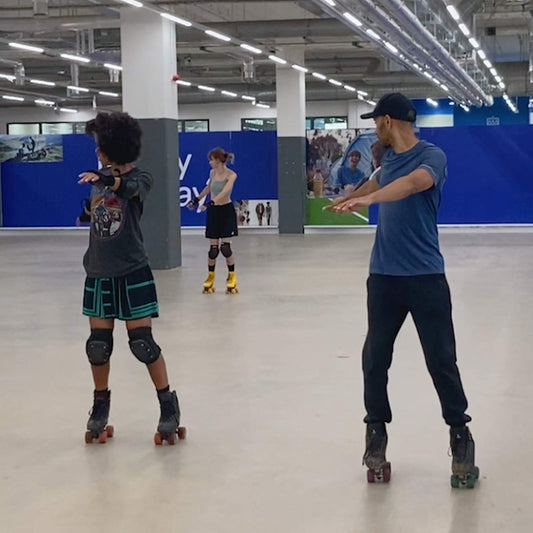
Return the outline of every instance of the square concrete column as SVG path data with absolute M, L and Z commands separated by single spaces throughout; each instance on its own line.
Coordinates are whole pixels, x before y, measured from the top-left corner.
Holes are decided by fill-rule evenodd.
M 290 64 L 285 65 L 277 65 L 276 72 L 278 161 L 279 228 L 279 233 L 303 233 L 306 219 L 306 193 L 307 189 L 306 176 L 305 85 L 305 74 L 292 68 Z M 301 48 L 292 48 L 284 50 L 284 57 L 290 61 L 303 66 L 304 54 Z
M 163 18 L 159 14 L 145 9 L 121 8 L 121 38 L 123 102 L 123 110 L 139 120 L 143 131 L 143 146 L 138 166 L 150 172 L 154 178 L 154 186 L 146 202 L 142 222 L 145 243 L 151 266 L 155 269 L 168 269 L 181 265 L 181 249 L 178 160 L 178 122 L 177 89 L 171 78 L 176 72 L 176 36 L 175 23 Z

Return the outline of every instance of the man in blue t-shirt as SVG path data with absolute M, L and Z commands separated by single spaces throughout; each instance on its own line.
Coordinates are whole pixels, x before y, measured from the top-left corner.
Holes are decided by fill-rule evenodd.
M 413 127 L 417 112 L 408 98 L 400 93 L 391 93 L 382 97 L 372 112 L 360 116 L 364 119 L 374 118 L 378 139 L 388 148 L 383 157 L 380 176 L 367 182 L 355 192 L 333 203 L 331 208 L 340 213 L 351 212 L 375 203 L 380 204 L 376 236 L 370 262 L 370 274 L 367 282 L 368 331 L 363 350 L 364 395 L 367 427 L 364 461 L 368 468 L 368 481 L 389 481 L 390 465 L 385 458 L 387 435 L 385 426 L 392 418 L 387 392 L 388 373 L 392 360 L 394 342 L 408 313 L 413 317 L 423 349 L 427 365 L 440 400 L 444 420 L 450 427 L 450 439 L 452 454 L 452 485 L 473 487 L 480 470 L 474 465 L 474 441 L 466 425 L 471 419 L 466 413 L 467 403 L 456 362 L 456 350 L 449 289 L 444 272 L 444 261 L 439 248 L 437 224 L 437 214 L 447 173 L 446 156 L 441 149 L 416 137 Z

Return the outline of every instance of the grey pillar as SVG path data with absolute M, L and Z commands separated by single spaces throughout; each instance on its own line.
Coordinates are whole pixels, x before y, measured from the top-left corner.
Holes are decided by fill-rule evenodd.
M 178 160 L 177 89 L 171 78 L 176 72 L 176 39 L 175 24 L 148 10 L 132 8 L 121 8 L 121 44 L 123 88 L 123 109 L 139 120 L 143 131 L 143 145 L 139 167 L 150 172 L 154 178 L 154 186 L 145 204 L 142 224 L 145 243 L 151 266 L 155 269 L 168 269 L 181 265 L 181 249 Z
M 306 149 L 305 126 L 305 74 L 294 69 L 289 65 L 277 65 L 276 72 L 277 112 L 278 164 L 279 229 L 279 233 L 303 233 L 306 219 Z M 285 51 L 285 56 L 303 67 L 303 50 L 291 48 Z
M 179 175 L 177 158 L 175 154 L 178 144 L 178 126 L 176 120 L 168 119 L 139 119 L 143 132 L 143 147 L 139 167 L 150 171 L 154 179 L 153 188 L 145 203 L 145 210 L 142 220 L 142 227 L 146 249 L 153 269 L 166 269 L 181 266 L 180 214 L 179 205 Z

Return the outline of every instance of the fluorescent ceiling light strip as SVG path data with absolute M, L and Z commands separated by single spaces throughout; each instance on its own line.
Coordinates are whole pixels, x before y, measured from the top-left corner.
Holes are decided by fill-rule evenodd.
M 398 50 L 395 46 L 388 42 L 384 42 L 385 46 L 392 52 L 395 54 L 398 54 L 399 51 Z
M 221 93 L 227 96 L 233 97 L 237 97 L 237 94 L 233 92 L 224 90 L 222 90 Z
M 143 4 L 140 2 L 136 0 L 118 0 L 134 7 L 143 7 Z
M 307 73 L 308 71 L 308 69 L 299 65 L 293 63 L 292 68 L 301 72 Z
M 190 86 L 192 85 L 191 82 L 190 82 L 183 80 L 178 80 L 175 82 L 179 85 L 186 86 Z
M 446 92 L 450 91 L 449 90 L 449 89 L 445 84 L 441 84 L 440 87 Z
M 10 42 L 9 45 L 11 47 L 21 49 L 38 53 L 43 53 L 44 49 L 42 48 L 24 44 L 22 43 Z
M 381 40 L 381 38 L 376 32 L 369 28 L 364 31 L 370 36 L 374 38 L 374 39 Z
M 481 59 L 484 60 L 486 59 L 486 55 L 484 51 L 481 49 L 477 50 L 476 51 L 476 52 Z
M 470 31 L 467 26 L 463 23 L 460 23 L 459 25 L 459 29 L 461 30 L 464 35 L 468 37 L 470 35 Z
M 257 102 L 256 107 L 264 108 L 268 108 L 266 109 L 270 108 L 270 106 L 265 104 L 259 103 L 258 104 Z
M 241 98 L 245 100 L 254 101 L 256 100 L 256 98 L 252 96 L 246 95 L 242 95 Z
M 50 86 L 54 86 L 56 85 L 55 82 L 51 82 L 43 80 L 31 79 L 30 78 L 30 83 L 41 85 Z
M 352 92 L 356 92 L 356 89 L 353 87 L 349 85 L 344 85 L 344 88 L 349 91 Z
M 88 58 L 87 58 L 80 56 L 68 54 L 60 54 L 60 57 L 71 60 L 85 63 L 89 63 L 91 60 Z
M 480 45 L 479 44 L 477 40 L 475 38 L 471 37 L 469 40 L 470 44 L 476 49 L 478 49 Z
M 111 92 L 105 91 L 99 91 L 98 94 L 106 96 L 118 97 L 121 95 L 118 93 Z
M 336 86 L 340 86 L 344 85 L 342 83 L 338 81 L 333 79 L 329 79 L 328 82 Z
M 67 89 L 68 89 L 79 92 L 89 92 L 89 89 L 81 87 L 69 85 L 68 84 Z
M 317 78 L 322 80 L 326 80 L 328 78 L 324 75 L 316 72 L 313 72 L 312 75 L 313 76 Z
M 256 54 L 260 54 L 263 52 L 260 49 L 250 45 L 246 44 L 247 43 L 243 43 L 239 45 L 241 47 Z
M 274 55 L 269 55 L 268 58 L 273 61 L 279 64 L 283 64 L 283 65 L 287 63 L 287 61 L 281 58 Z
M 78 111 L 74 109 L 66 108 L 60 108 L 60 111 L 70 113 L 77 113 Z
M 230 42 L 231 41 L 231 37 L 225 35 L 212 30 L 205 30 L 205 32 L 206 34 L 218 39 L 226 42 Z
M 39 105 L 43 105 L 52 106 L 56 104 L 54 103 L 56 102 L 43 99 L 35 99 L 34 102 Z
M 5 79 L 6 79 L 11 82 L 15 80 L 16 78 L 15 76 L 11 75 L 4 74 L 0 74 L 0 78 Z
M 345 18 L 356 26 L 359 27 L 363 26 L 362 22 L 350 13 L 348 12 L 344 12 L 343 15 L 344 19 Z
M 2 95 L 2 98 L 8 100 L 17 101 L 21 102 L 25 100 L 24 99 L 23 97 L 7 95 Z
M 322 1 L 332 7 L 335 7 L 336 4 L 334 0 L 324 0 Z
M 454 20 L 456 21 L 460 20 L 460 16 L 456 8 L 452 5 L 447 5 L 446 7 L 448 11 Z
M 486 58 L 483 62 L 488 69 L 492 68 L 492 63 L 487 59 Z
M 186 27 L 188 27 L 192 26 L 192 23 L 188 21 L 175 16 L 169 13 L 160 13 L 160 16 L 167 19 L 177 23 Z
M 435 107 L 438 107 L 438 102 L 434 100 L 431 98 L 426 98 L 427 103 Z
M 198 88 L 202 90 L 210 92 L 214 92 L 215 90 L 215 88 L 208 86 L 202 85 L 198 85 Z
M 122 71 L 123 69 L 123 67 L 119 65 L 116 65 L 108 63 L 104 63 L 104 67 L 109 68 L 107 69 Z
M 491 74 L 495 77 L 499 76 L 498 75 L 498 74 L 495 68 L 493 67 L 491 68 L 489 69 L 491 70 L 489 70 Z

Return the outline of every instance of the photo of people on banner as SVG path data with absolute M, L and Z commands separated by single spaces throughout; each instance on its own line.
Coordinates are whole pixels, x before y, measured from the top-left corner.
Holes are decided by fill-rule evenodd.
M 26 136 L 0 135 L 0 162 L 10 161 L 19 162 L 58 162 L 63 161 L 63 145 L 61 135 L 30 135 Z
M 340 130 L 307 130 L 307 167 L 308 225 L 368 225 L 368 213 L 355 213 L 349 218 L 323 209 L 332 201 L 340 196 L 348 195 L 368 180 L 380 165 L 380 161 L 384 150 L 378 141 L 374 130 L 348 129 Z

